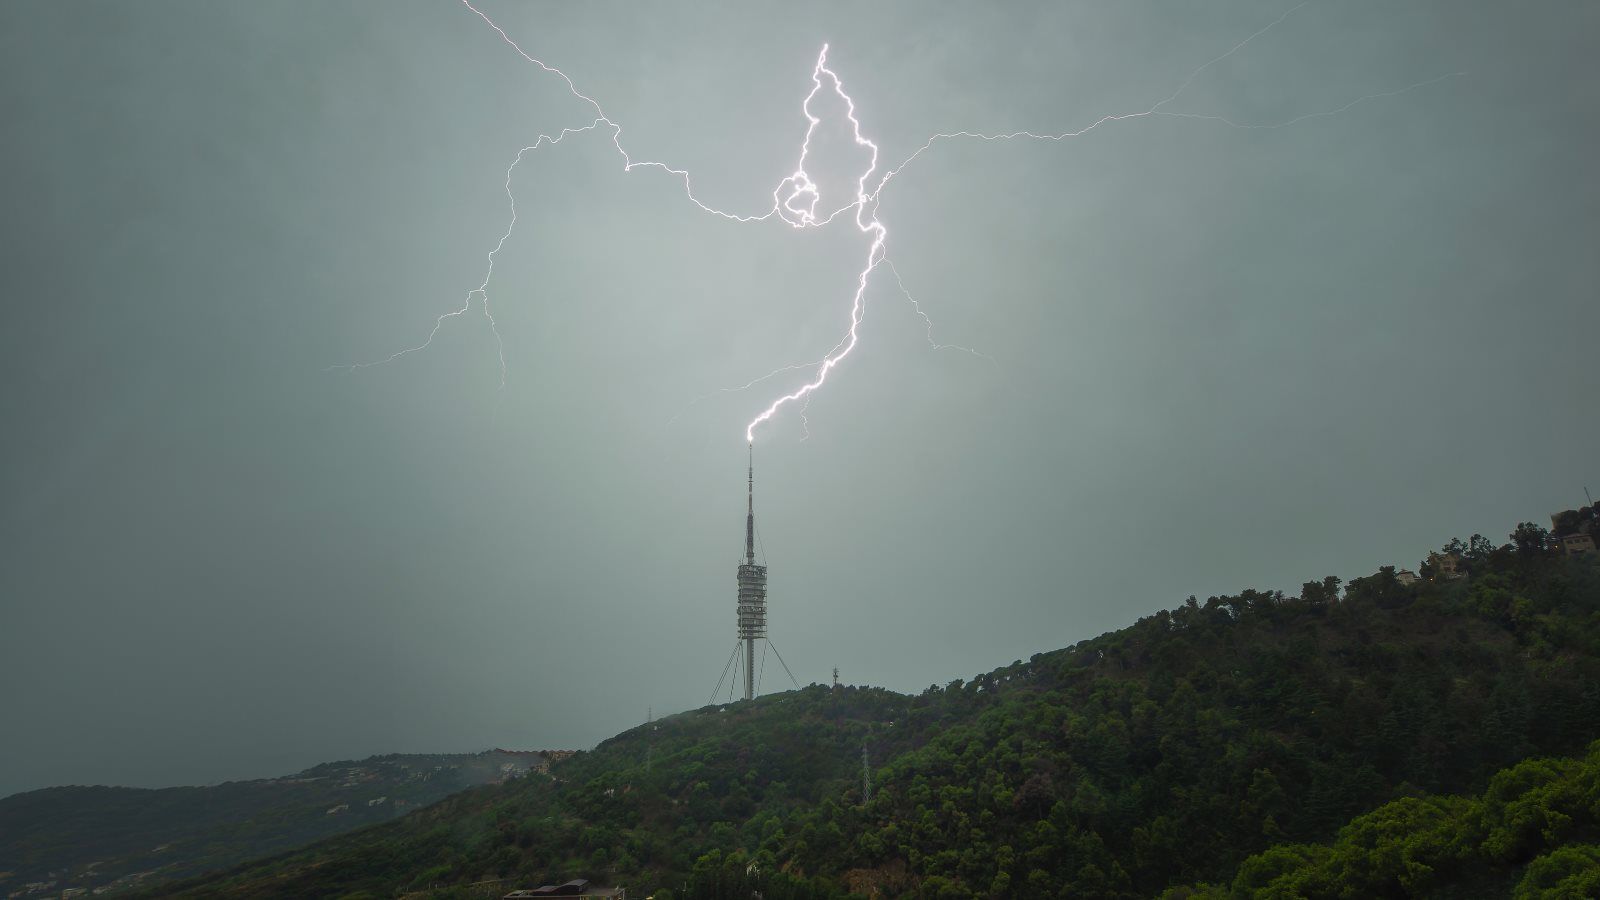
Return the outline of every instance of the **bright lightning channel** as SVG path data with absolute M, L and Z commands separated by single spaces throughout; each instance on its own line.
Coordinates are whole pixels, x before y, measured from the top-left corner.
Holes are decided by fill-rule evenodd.
M 883 259 L 887 230 L 876 216 L 876 204 L 866 194 L 866 183 L 878 166 L 879 146 L 863 136 L 853 100 L 844 90 L 840 78 L 826 66 L 828 47 L 825 43 L 820 53 L 812 75 L 813 87 L 802 106 L 809 123 L 796 172 L 785 182 L 791 186 L 791 194 L 780 205 L 786 220 L 798 226 L 821 226 L 840 213 L 835 212 L 823 220 L 816 219 L 815 210 L 821 194 L 804 170 L 811 137 L 820 120 L 810 112 L 811 101 L 821 89 L 824 74 L 831 82 L 835 93 L 844 101 L 855 145 L 871 149 L 870 162 L 857 180 L 855 202 L 842 209 L 854 208 L 856 227 L 871 237 L 864 268 L 859 273 L 851 305 L 850 324 L 845 338 L 824 356 L 813 377 L 797 389 L 776 399 L 746 426 L 746 441 L 753 442 L 755 430 L 790 402 L 803 401 L 802 411 L 809 402 L 810 395 L 823 385 L 831 371 L 854 350 L 859 340 L 859 329 L 864 311 L 864 296 L 872 272 Z M 803 209 L 793 206 L 799 197 L 810 197 Z M 869 202 L 873 211 L 868 217 Z
M 1450 73 L 1398 89 L 1362 96 L 1336 108 L 1303 114 L 1280 122 L 1242 123 L 1220 115 L 1174 112 L 1166 110 L 1202 73 L 1236 53 L 1310 3 L 1304 0 L 1214 58 L 1193 69 L 1174 91 L 1143 110 L 1103 116 L 1077 131 L 1050 133 L 1023 131 L 996 133 L 961 131 L 935 133 L 897 165 L 885 171 L 870 191 L 866 184 L 879 167 L 879 145 L 863 136 L 854 101 L 844 90 L 841 78 L 827 66 L 828 44 L 823 44 L 812 73 L 812 87 L 801 105 L 808 122 L 795 171 L 774 188 L 771 206 L 758 213 L 735 213 L 709 206 L 696 196 L 689 171 L 660 162 L 634 159 L 622 145 L 622 126 L 608 116 L 596 100 L 580 91 L 566 73 L 532 56 L 469 0 L 460 2 L 492 28 L 522 59 L 561 79 L 572 96 L 591 107 L 595 117 L 586 125 L 561 129 L 555 136 L 540 135 L 535 143 L 519 150 L 506 172 L 505 187 L 512 215 L 505 231 L 488 254 L 485 273 L 480 285 L 467 293 L 460 308 L 441 314 L 424 341 L 376 361 L 329 367 L 347 371 L 381 365 L 427 348 L 447 320 L 467 313 L 477 298 L 494 334 L 501 367 L 501 390 L 505 388 L 507 369 L 503 343 L 490 307 L 488 290 L 497 254 L 504 248 L 518 220 L 511 182 L 515 169 L 529 154 L 576 134 L 606 129 L 627 173 L 639 168 L 659 170 L 681 180 L 686 198 L 703 212 L 743 224 L 779 220 L 797 229 L 824 227 L 851 210 L 857 229 L 870 239 L 851 301 L 848 328 L 835 346 L 817 361 L 780 367 L 740 386 L 718 392 L 741 392 L 789 371 L 815 370 L 813 376 L 799 387 L 775 399 L 746 425 L 746 442 L 753 442 L 756 430 L 790 404 L 797 403 L 805 437 L 810 435 L 805 414 L 814 393 L 826 383 L 829 375 L 858 345 L 867 289 L 876 268 L 887 263 L 900 290 L 925 324 L 930 348 L 959 350 L 994 361 L 975 349 L 935 342 L 932 321 L 907 289 L 898 269 L 886 254 L 887 229 L 876 214 L 884 188 L 908 166 L 937 143 L 954 139 L 1060 141 L 1081 136 L 1105 124 L 1159 116 L 1210 121 L 1241 129 L 1283 128 L 1305 120 L 1338 115 L 1362 103 L 1407 93 L 1466 73 Z M 819 216 L 820 190 L 805 168 L 811 139 L 822 120 L 811 112 L 811 103 L 824 88 L 824 80 L 845 106 L 855 146 L 870 149 L 870 161 L 857 180 L 853 200 Z

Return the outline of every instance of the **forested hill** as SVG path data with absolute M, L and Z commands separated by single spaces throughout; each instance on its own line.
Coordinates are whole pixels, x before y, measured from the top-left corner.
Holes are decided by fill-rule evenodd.
M 920 896 L 932 897 L 1153 896 L 1180 885 L 1232 883 L 1242 862 L 1275 846 L 1332 842 L 1350 820 L 1403 797 L 1483 793 L 1495 773 L 1531 756 L 1580 756 L 1600 734 L 1600 569 L 1594 558 L 1561 557 L 1539 529 L 1523 525 L 1503 548 L 1478 539 L 1463 548 L 1460 579 L 1403 584 L 1388 570 L 1341 587 L 1336 578 L 1307 583 L 1299 597 L 1256 591 L 1190 602 L 1092 640 L 910 697 L 876 689 L 820 687 L 682 714 L 619 735 L 544 777 L 466 792 L 403 818 L 189 884 L 187 896 L 477 896 L 577 877 L 625 884 L 635 896 L 749 897 Z M 870 799 L 863 797 L 863 745 L 870 765 Z
M 54 787 L 0 798 L 0 896 L 58 896 L 70 888 L 128 887 L 187 877 L 304 844 L 323 837 L 391 819 L 465 788 L 498 780 L 544 761 L 536 755 L 491 751 L 473 754 L 390 755 L 323 764 L 283 778 L 229 782 L 214 786 L 149 789 L 97 786 Z
M 1586 900 L 1600 896 L 1600 743 L 1596 741 L 1583 759 L 1528 759 L 1496 775 L 1480 797 L 1420 796 L 1398 799 L 1349 823 L 1331 845 L 1299 844 L 1278 846 L 1244 861 L 1231 885 L 1171 889 L 1162 900 L 1229 900 L 1234 897 L 1371 897 L 1436 894 L 1451 897 L 1514 898 L 1518 900 Z

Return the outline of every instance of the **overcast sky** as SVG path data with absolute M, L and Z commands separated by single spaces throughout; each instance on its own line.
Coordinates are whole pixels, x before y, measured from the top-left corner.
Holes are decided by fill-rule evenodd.
M 646 717 L 705 704 L 734 642 L 734 567 L 743 542 L 745 422 L 804 373 L 721 394 L 776 367 L 818 358 L 840 338 L 867 240 L 843 219 L 820 231 L 735 223 L 701 212 L 658 170 L 625 171 L 606 133 L 586 132 L 530 155 L 511 175 L 519 216 L 488 285 L 507 370 L 481 310 L 447 321 L 428 350 L 354 373 L 331 370 L 412 347 L 476 285 L 509 219 L 505 172 L 519 148 L 595 115 L 458 3 L 161 2 L 0 4 L 5 319 L 0 342 L 0 794 L 59 783 L 186 784 L 287 773 L 320 761 L 388 752 L 588 746 Z M 757 436 L 757 517 L 770 575 L 771 636 L 796 675 L 919 690 L 1097 635 L 1186 598 L 1411 564 L 1454 535 L 1504 535 L 1597 489 L 1600 188 L 1593 161 L 1600 114 L 1600 6 L 1589 2 L 1312 2 L 1199 76 L 1163 110 L 1271 125 L 1460 72 L 1466 73 L 1280 128 L 1242 129 L 1208 119 L 1145 116 L 1059 142 L 937 142 L 882 192 L 889 253 L 941 341 L 982 351 L 938 350 L 885 267 L 869 283 L 859 344 L 800 417 L 787 410 Z M 565 71 L 620 124 L 630 153 L 690 170 L 704 203 L 758 215 L 795 165 L 812 65 L 823 42 L 886 164 L 901 161 L 937 131 L 1077 131 L 1104 115 L 1143 111 L 1293 3 L 785 4 L 485 4 L 482 8 L 530 53 Z M 838 106 L 821 102 L 815 179 L 838 201 L 861 158 L 840 149 Z M 769 661 L 764 688 L 787 685 Z

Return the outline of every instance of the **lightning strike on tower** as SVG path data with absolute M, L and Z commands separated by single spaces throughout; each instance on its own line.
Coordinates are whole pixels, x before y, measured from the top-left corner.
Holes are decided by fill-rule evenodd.
M 829 352 L 811 362 L 779 367 L 739 387 L 721 391 L 742 391 L 788 371 L 811 370 L 810 378 L 799 387 L 776 398 L 745 426 L 746 443 L 753 441 L 756 430 L 790 404 L 798 404 L 802 427 L 812 395 L 826 382 L 830 373 L 858 344 L 868 282 L 878 266 L 887 262 L 887 229 L 876 213 L 885 190 L 905 168 L 938 143 L 962 138 L 988 142 L 1026 140 L 1058 142 L 1083 135 L 1104 125 L 1159 116 L 1212 122 L 1240 129 L 1276 129 L 1314 118 L 1339 115 L 1363 102 L 1400 95 L 1465 73 L 1450 73 L 1394 90 L 1365 95 L 1334 108 L 1304 114 L 1280 121 L 1259 123 L 1239 122 L 1224 116 L 1166 110 L 1205 70 L 1229 58 L 1309 4 L 1303 0 L 1218 56 L 1193 69 L 1172 93 L 1143 109 L 1102 116 L 1083 128 L 1062 132 L 1015 131 L 1000 133 L 953 131 L 935 133 L 895 167 L 880 170 L 879 146 L 863 136 L 854 101 L 844 90 L 839 76 L 827 66 L 828 45 L 824 44 L 812 72 L 812 88 L 801 107 L 808 122 L 794 173 L 780 180 L 771 197 L 771 205 L 759 213 L 732 212 L 706 204 L 697 196 L 689 171 L 662 162 L 634 158 L 623 145 L 621 124 L 609 117 L 595 98 L 581 91 L 567 73 L 531 55 L 470 0 L 460 0 L 464 7 L 483 21 L 524 60 L 562 81 L 570 95 L 589 109 L 583 124 L 570 126 L 519 150 L 506 173 L 505 190 L 510 202 L 510 223 L 489 253 L 482 283 L 466 294 L 460 306 L 438 315 L 424 340 L 377 360 L 328 367 L 349 372 L 390 362 L 428 347 L 448 319 L 460 318 L 479 302 L 493 334 L 500 359 L 500 388 L 505 389 L 507 368 L 504 344 L 490 308 L 489 287 L 497 254 L 504 248 L 517 222 L 517 207 L 511 184 L 512 173 L 531 153 L 568 137 L 593 132 L 607 133 L 612 149 L 621 157 L 623 172 L 645 170 L 662 173 L 681 183 L 686 200 L 705 213 L 739 224 L 777 222 L 796 229 L 821 228 L 850 211 L 857 229 L 869 238 L 864 267 L 858 273 L 847 331 Z M 810 103 L 824 88 L 824 79 L 844 104 L 855 145 L 871 150 L 871 160 L 856 182 L 855 196 L 847 203 L 825 205 L 826 214 L 819 214 L 820 191 L 805 167 L 812 137 L 821 120 L 811 112 Z M 985 356 L 969 348 L 935 342 L 932 336 L 932 322 L 894 270 L 897 286 L 926 326 L 931 350 L 954 349 Z M 869 189 L 869 179 L 881 172 Z
M 744 561 L 738 566 L 737 577 L 738 588 L 737 611 L 738 635 L 743 644 L 744 660 L 744 700 L 753 699 L 755 689 L 754 649 L 757 639 L 766 639 L 766 592 L 767 566 L 756 564 L 755 549 L 753 503 L 753 444 L 748 446 L 746 540 Z
M 877 214 L 886 190 L 908 167 L 939 143 L 961 139 L 996 142 L 1028 140 L 1058 142 L 1083 136 L 1105 125 L 1162 117 L 1211 122 L 1239 129 L 1276 129 L 1318 117 L 1337 116 L 1362 103 L 1407 93 L 1466 73 L 1450 73 L 1394 90 L 1360 96 L 1342 105 L 1273 122 L 1241 122 L 1222 116 L 1167 109 L 1208 69 L 1234 55 L 1309 4 L 1304 0 L 1211 60 L 1193 69 L 1174 91 L 1149 106 L 1103 116 L 1076 130 L 1055 132 L 1015 131 L 996 133 L 960 130 L 935 133 L 897 164 L 883 169 L 879 145 L 864 136 L 855 101 L 846 93 L 840 78 L 828 65 L 828 44 L 823 45 L 811 73 L 812 85 L 800 108 L 808 122 L 793 173 L 779 180 L 766 209 L 752 213 L 733 212 L 707 205 L 697 194 L 689 172 L 662 162 L 634 158 L 623 145 L 623 126 L 609 117 L 596 99 L 580 90 L 566 73 L 530 54 L 470 0 L 459 2 L 484 22 L 521 58 L 564 83 L 568 93 L 586 109 L 578 121 L 519 150 L 504 174 L 510 221 L 488 254 L 482 280 L 457 306 L 437 316 L 424 340 L 375 361 L 330 367 L 350 371 L 388 363 L 427 348 L 448 320 L 460 318 L 478 302 L 494 336 L 500 364 L 500 388 L 506 388 L 506 349 L 490 307 L 489 289 L 497 256 L 505 249 L 519 218 L 511 177 L 519 165 L 536 151 L 569 138 L 594 133 L 605 135 L 622 161 L 622 172 L 648 171 L 666 175 L 681 184 L 685 198 L 700 211 L 738 225 L 781 224 L 797 230 L 822 228 L 847 214 L 866 241 L 864 261 L 856 276 L 847 328 L 831 350 L 809 362 L 782 366 L 729 391 L 743 391 L 788 372 L 809 372 L 804 383 L 776 398 L 747 423 L 744 434 L 749 452 L 745 554 L 738 568 L 738 641 L 723 670 L 723 679 L 742 662 L 745 699 L 752 699 L 759 685 L 755 664 L 755 641 L 764 640 L 797 688 L 799 684 L 766 633 L 766 566 L 756 563 L 753 505 L 753 442 L 757 431 L 791 404 L 797 410 L 804 435 L 809 434 L 805 411 L 830 374 L 858 345 L 869 283 L 878 266 L 887 264 L 897 286 L 925 327 L 932 350 L 956 349 L 987 358 L 973 349 L 935 342 L 932 321 L 911 293 L 888 255 L 888 230 Z M 831 198 L 825 204 L 818 184 L 806 168 L 812 139 L 823 120 L 812 112 L 812 101 L 825 90 L 831 90 L 843 104 L 850 135 L 857 147 L 871 152 L 869 160 L 856 180 L 853 196 L 843 203 Z M 723 684 L 720 678 L 711 696 L 714 701 Z

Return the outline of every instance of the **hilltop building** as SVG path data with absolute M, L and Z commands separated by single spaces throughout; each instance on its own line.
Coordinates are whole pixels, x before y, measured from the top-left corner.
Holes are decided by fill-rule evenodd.
M 1434 580 L 1454 580 L 1464 575 L 1460 568 L 1460 555 L 1454 552 L 1448 553 L 1430 552 L 1427 561 L 1432 571 Z
M 548 774 L 550 766 L 572 756 L 577 751 L 569 750 L 510 750 L 496 747 L 491 753 L 513 758 L 511 762 L 501 766 L 502 780 L 518 777 L 528 772 L 536 772 L 542 774 Z
M 532 898 L 557 897 L 584 898 L 604 898 L 604 900 L 626 900 L 626 892 L 624 888 L 605 888 L 594 885 L 584 879 L 577 879 L 558 885 L 545 885 L 538 888 L 515 890 L 504 895 L 502 900 L 528 900 Z
M 1597 547 L 1592 535 L 1584 533 L 1575 533 L 1559 537 L 1561 547 L 1567 555 L 1572 556 L 1597 554 Z
M 1551 533 L 1560 548 L 1569 556 L 1596 554 L 1596 537 L 1600 535 L 1600 504 L 1592 504 L 1575 510 L 1565 510 L 1551 516 Z

